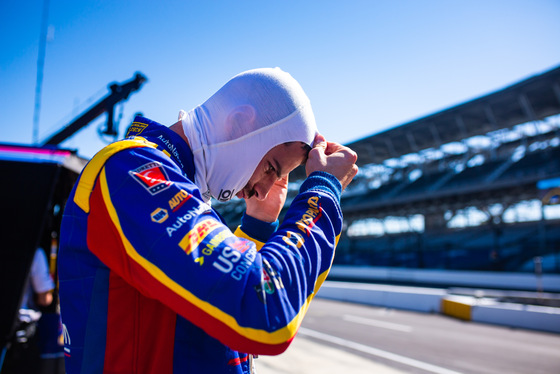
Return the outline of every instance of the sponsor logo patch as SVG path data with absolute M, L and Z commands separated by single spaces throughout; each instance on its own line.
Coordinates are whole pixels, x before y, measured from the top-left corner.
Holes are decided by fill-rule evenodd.
M 236 238 L 230 231 L 226 229 L 216 234 L 206 245 L 200 252 L 201 256 L 195 260 L 199 265 L 203 266 L 205 257 L 211 256 L 214 252 L 214 249 L 228 238 Z
M 62 324 L 62 329 L 64 349 L 64 355 L 67 357 L 71 357 L 71 351 L 70 347 L 71 343 L 70 335 L 65 324 Z
M 209 233 L 218 228 L 222 226 L 216 220 L 206 220 L 199 223 L 192 228 L 181 240 L 178 244 L 186 253 L 187 255 L 191 254 L 194 249 L 200 244 Z
M 131 126 L 128 129 L 125 137 L 127 138 L 131 136 L 136 136 L 142 133 L 143 131 L 148 125 L 143 123 L 137 122 L 133 122 Z
M 273 295 L 276 291 L 284 288 L 281 277 L 270 265 L 267 261 L 263 259 L 263 266 L 262 273 L 261 284 L 254 286 L 254 288 L 260 301 L 264 303 L 267 295 Z
M 178 210 L 184 203 L 192 197 L 193 196 L 183 189 L 182 189 L 177 193 L 175 194 L 173 198 L 168 201 L 170 209 L 174 212 Z
M 162 208 L 158 208 L 152 212 L 151 215 L 151 220 L 154 222 L 158 223 L 162 223 L 167 220 L 169 216 L 167 210 Z
M 162 135 L 158 136 L 158 139 L 162 141 L 171 153 L 172 154 L 174 155 L 176 159 L 179 163 L 182 170 L 184 170 L 184 166 L 178 153 L 177 149 L 173 143 L 168 139 L 166 138 Z
M 150 162 L 134 170 L 129 171 L 129 174 L 147 190 L 152 196 L 170 187 L 173 184 L 168 179 L 167 175 L 161 163 L 159 162 Z
M 300 230 L 308 236 L 310 236 L 311 229 L 316 223 L 322 215 L 322 210 L 321 206 L 318 201 L 320 197 L 315 196 L 308 199 L 308 208 L 304 214 L 302 215 L 301 219 L 296 222 L 296 224 Z
M 221 189 L 219 195 L 217 199 L 220 201 L 224 201 L 224 202 L 229 200 L 233 197 L 235 190 L 225 190 Z
M 213 263 L 213 267 L 224 273 L 229 273 L 233 279 L 240 281 L 245 273 L 247 273 L 255 260 L 257 253 L 256 248 L 252 245 L 243 255 L 231 246 L 227 246 L 223 248 L 221 253 Z
M 198 216 L 212 209 L 205 203 L 193 208 L 185 213 L 184 215 L 177 217 L 174 223 L 166 228 L 167 233 L 169 237 L 170 237 L 186 223 L 193 218 Z

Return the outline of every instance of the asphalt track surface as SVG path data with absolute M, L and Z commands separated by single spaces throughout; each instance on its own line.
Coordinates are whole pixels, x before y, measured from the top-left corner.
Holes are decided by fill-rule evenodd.
M 259 357 L 256 361 L 257 374 L 369 373 L 382 374 L 424 374 L 428 373 L 445 374 L 560 374 L 560 334 L 555 334 L 469 322 L 437 314 L 428 314 L 382 308 L 316 298 L 312 303 L 298 335 L 293 343 L 283 355 L 269 357 Z

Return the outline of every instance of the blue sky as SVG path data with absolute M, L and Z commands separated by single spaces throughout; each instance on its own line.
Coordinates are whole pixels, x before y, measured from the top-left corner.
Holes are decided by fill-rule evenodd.
M 180 109 L 187 110 L 201 103 L 236 73 L 253 68 L 278 66 L 292 74 L 301 84 L 311 100 L 320 131 L 330 140 L 345 143 L 373 134 L 488 93 L 560 65 L 560 0 L 443 0 L 297 1 L 293 0 L 215 1 L 50 0 L 49 13 L 50 36 L 46 49 L 40 118 L 40 139 L 44 139 L 106 93 L 108 84 L 128 80 L 139 70 L 150 80 L 124 103 L 119 130 L 121 135 L 137 111 L 165 125 L 175 122 Z M 30 144 L 32 140 L 34 99 L 37 73 L 37 61 L 43 0 L 0 0 L 0 112 L 2 116 L 0 142 Z M 88 158 L 104 145 L 97 135 L 97 128 L 104 124 L 103 117 L 63 144 Z

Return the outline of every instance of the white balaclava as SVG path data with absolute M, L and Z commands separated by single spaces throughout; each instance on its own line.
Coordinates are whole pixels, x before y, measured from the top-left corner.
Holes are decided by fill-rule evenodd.
M 314 117 L 309 100 L 298 82 L 289 74 L 278 68 L 264 68 L 247 71 L 235 76 L 203 104 L 188 112 L 181 111 L 179 117 L 193 153 L 196 170 L 195 182 L 207 202 L 213 197 L 221 201 L 229 200 L 246 185 L 260 161 L 268 151 L 277 145 L 293 141 L 300 141 L 312 146 L 317 131 Z

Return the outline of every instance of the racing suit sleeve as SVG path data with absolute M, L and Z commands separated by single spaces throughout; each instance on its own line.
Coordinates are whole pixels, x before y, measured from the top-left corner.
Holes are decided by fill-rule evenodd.
M 174 163 L 159 151 L 147 147 L 120 152 L 109 159 L 100 171 L 89 198 L 87 241 L 89 249 L 109 268 L 145 295 L 158 300 L 234 350 L 257 354 L 278 354 L 284 351 L 295 336 L 311 300 L 326 277 L 332 263 L 336 243 L 342 227 L 342 216 L 339 204 L 341 186 L 339 182 L 328 173 L 313 173 L 303 184 L 299 194 L 292 203 L 281 226 L 270 237 L 259 252 L 252 241 L 236 237 L 221 221 L 218 215 L 200 199 L 199 191 Z

